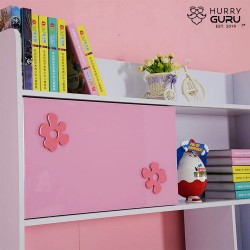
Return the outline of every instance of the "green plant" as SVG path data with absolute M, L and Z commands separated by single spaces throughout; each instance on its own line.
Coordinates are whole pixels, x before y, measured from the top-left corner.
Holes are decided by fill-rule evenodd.
M 177 70 L 181 68 L 181 65 L 176 62 L 173 62 L 174 56 L 174 54 L 173 53 L 167 54 L 169 55 L 164 56 L 159 53 L 158 53 L 155 58 L 149 59 L 145 59 L 144 63 L 145 64 L 138 67 L 138 71 L 142 72 L 145 71 L 149 72 L 151 74 L 156 73 L 171 72 Z

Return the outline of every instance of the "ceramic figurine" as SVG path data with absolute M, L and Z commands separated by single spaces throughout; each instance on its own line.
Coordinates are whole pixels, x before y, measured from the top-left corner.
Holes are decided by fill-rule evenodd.
M 205 190 L 207 182 L 207 176 L 205 167 L 206 163 L 206 156 L 209 150 L 206 144 L 197 143 L 191 139 L 192 140 L 182 142 L 180 147 L 177 150 L 177 156 L 178 178 L 178 194 L 186 198 L 186 202 L 202 202 L 201 198 L 199 197 Z

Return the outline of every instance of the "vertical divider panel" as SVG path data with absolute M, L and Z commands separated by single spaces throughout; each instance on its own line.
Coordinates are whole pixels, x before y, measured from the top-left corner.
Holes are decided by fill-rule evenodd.
M 239 224 L 241 225 L 241 231 L 242 245 L 242 249 L 250 249 L 250 239 L 249 235 L 250 229 L 250 205 L 241 205 L 239 206 L 240 210 L 240 220 Z
M 0 33 L 0 55 L 1 53 L 0 68 L 1 81 L 0 88 L 0 135 L 1 139 L 0 148 L 0 205 L 1 209 L 0 218 L 0 249 L 7 250 L 24 250 L 24 185 L 23 164 L 23 131 L 22 100 L 21 91 L 22 87 L 21 64 L 21 43 L 20 34 L 17 30 L 9 29 Z
M 237 245 L 235 225 L 234 208 L 231 206 L 226 206 L 224 207 L 219 207 L 188 210 L 184 211 L 185 236 L 186 246 L 186 250 L 213 250 L 222 249 L 233 250 L 237 249 Z
M 240 205 L 236 205 L 235 207 L 234 205 L 235 212 L 235 216 L 236 232 L 237 242 L 238 250 L 242 250 L 243 248 L 242 243 L 242 239 L 241 224 L 241 220 Z

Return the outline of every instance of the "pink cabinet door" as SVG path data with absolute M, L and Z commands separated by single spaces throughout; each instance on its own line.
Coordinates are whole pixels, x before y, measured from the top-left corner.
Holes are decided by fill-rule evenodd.
M 124 104 L 32 98 L 24 98 L 25 170 L 25 218 L 31 218 L 113 210 L 168 205 L 177 204 L 176 139 L 175 132 L 175 111 L 174 107 Z

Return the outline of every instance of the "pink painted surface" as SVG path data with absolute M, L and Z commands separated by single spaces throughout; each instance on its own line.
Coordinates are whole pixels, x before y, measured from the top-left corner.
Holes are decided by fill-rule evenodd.
M 96 250 L 101 250 L 105 249 L 114 250 L 128 250 L 132 249 L 141 250 L 152 250 L 171 249 L 180 250 L 185 248 L 184 242 L 179 239 L 184 239 L 184 233 L 183 216 L 179 216 L 179 214 L 175 212 L 169 212 L 167 213 L 156 213 L 144 215 L 120 217 L 65 223 L 26 227 L 25 232 L 25 242 L 26 246 L 25 250 L 87 250 L 91 249 Z M 178 240 L 176 240 L 176 235 L 178 235 Z M 181 230 L 178 226 L 181 225 Z
M 0 7 L 4 7 L 10 4 L 15 4 L 33 8 L 34 12 L 45 15 L 64 18 L 68 23 L 85 24 L 95 55 L 100 58 L 113 59 L 134 62 L 143 63 L 144 58 L 155 56 L 157 52 L 167 53 L 174 52 L 178 60 L 182 63 L 187 58 L 191 58 L 191 64 L 189 68 L 213 71 L 229 72 L 235 72 L 250 69 L 249 45 L 250 43 L 249 26 L 250 20 L 250 6 L 248 0 L 220 0 L 200 1 L 197 3 L 191 0 L 177 0 L 173 1 L 159 0 L 155 3 L 149 0 L 140 1 L 110 0 L 73 0 L 69 1 L 55 0 L 45 0 L 41 1 L 27 0 L 0 0 Z M 215 25 L 210 22 L 209 8 L 241 8 L 241 21 L 239 28 L 215 28 Z M 207 15 L 203 22 L 198 25 L 193 24 L 188 18 L 189 8 L 192 6 L 203 6 Z
M 79 231 L 78 222 L 69 222 L 67 223 L 53 224 L 37 226 L 27 227 L 25 229 L 25 250 L 79 250 Z
M 167 205 L 177 203 L 177 182 L 175 132 L 175 109 L 170 107 L 89 102 L 70 101 L 29 98 L 24 98 L 25 154 L 25 217 L 29 218 L 110 210 Z M 43 147 L 43 139 L 38 133 L 41 123 L 47 122 L 47 113 L 56 113 L 59 122 L 64 121 L 67 125 L 65 132 L 70 137 L 70 141 L 63 147 L 59 145 L 56 151 L 51 152 Z M 162 190 L 157 195 L 145 187 L 146 180 L 141 176 L 142 168 L 148 167 L 153 162 L 158 162 L 160 168 L 164 169 L 168 178 L 166 182 L 161 183 Z
M 80 228 L 80 249 L 87 250 L 91 249 L 96 250 L 101 250 L 105 249 L 112 250 L 161 250 L 165 249 L 172 250 L 181 250 L 185 249 L 185 244 L 183 240 L 184 234 L 183 216 L 175 212 L 168 212 L 166 213 L 158 213 L 143 215 L 121 217 L 95 220 L 81 221 L 79 222 Z

